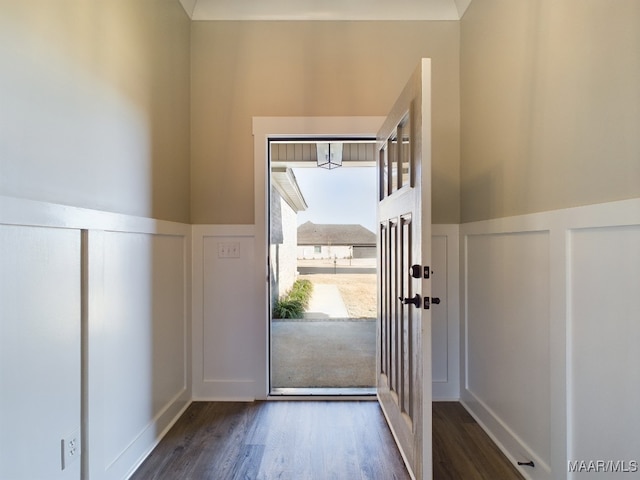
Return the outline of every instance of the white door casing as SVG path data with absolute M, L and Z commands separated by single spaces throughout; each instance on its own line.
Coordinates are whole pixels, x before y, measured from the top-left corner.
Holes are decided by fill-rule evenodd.
M 268 351 L 269 325 L 268 270 L 267 255 L 269 242 L 268 231 L 268 181 L 268 139 L 322 136 L 336 138 L 342 137 L 349 138 L 361 137 L 366 138 L 374 137 L 384 121 L 384 117 L 375 116 L 351 117 L 253 117 L 254 152 L 254 191 L 255 245 L 259 246 L 255 252 L 255 270 L 253 278 L 257 280 L 255 286 L 259 305 L 256 312 L 260 317 L 262 328 L 260 341 L 252 343 L 262 351 L 256 352 L 263 361 L 256 366 L 254 375 L 256 387 L 253 398 L 266 399 L 269 393 L 269 366 Z

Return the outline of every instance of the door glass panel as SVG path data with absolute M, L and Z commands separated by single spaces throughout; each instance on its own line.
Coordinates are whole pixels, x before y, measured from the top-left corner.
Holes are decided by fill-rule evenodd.
M 379 151 L 379 166 L 378 164 L 379 172 L 379 199 L 382 200 L 388 196 L 389 192 L 389 175 L 388 154 L 387 150 L 386 145 Z
M 389 193 L 392 194 L 399 188 L 398 181 L 399 178 L 398 173 L 398 137 L 396 132 L 390 138 L 388 142 L 388 159 L 390 171 L 390 176 L 389 180 L 390 184 L 389 189 Z
M 411 127 L 410 116 L 407 116 L 398 128 L 400 141 L 399 163 L 400 173 L 399 186 L 403 187 L 411 184 Z

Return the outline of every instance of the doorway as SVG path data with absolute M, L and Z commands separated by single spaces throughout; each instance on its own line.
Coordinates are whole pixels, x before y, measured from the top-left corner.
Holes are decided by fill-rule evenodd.
M 432 478 L 432 422 L 431 413 L 432 393 L 430 309 L 431 293 L 431 64 L 429 59 L 422 59 L 379 129 L 375 150 L 378 167 L 379 186 L 377 212 L 380 258 L 377 263 L 380 270 L 380 316 L 376 362 L 376 392 L 378 400 L 404 460 L 413 478 Z M 254 118 L 256 161 L 268 159 L 271 137 L 264 130 L 265 125 Z M 255 178 L 266 174 L 264 166 L 258 165 Z M 256 214 L 256 227 L 266 226 L 266 221 L 260 225 L 260 214 Z M 302 126 L 313 124 L 315 120 L 303 119 Z M 259 152 L 265 139 L 268 152 Z M 256 198 L 256 212 L 260 210 Z
M 274 139 L 301 138 L 312 136 L 323 137 L 341 137 L 358 136 L 371 138 L 377 134 L 385 121 L 386 117 L 254 117 L 253 122 L 254 145 L 255 213 L 255 237 L 256 245 L 263 245 L 264 249 L 256 251 L 255 259 L 258 300 L 264 302 L 261 306 L 264 313 L 264 350 L 261 354 L 265 364 L 259 365 L 263 373 L 264 391 L 267 398 L 272 397 L 270 393 L 270 350 L 269 345 L 270 333 L 269 310 L 270 304 L 268 282 L 268 256 L 269 234 L 268 230 L 269 214 L 269 141 Z M 431 416 L 423 418 L 425 422 L 417 422 L 415 431 L 420 433 L 425 443 L 416 450 L 427 464 L 424 472 L 430 472 L 431 450 Z M 426 366 L 424 370 L 426 378 L 423 384 L 424 388 L 431 387 L 431 362 L 428 355 L 420 355 L 420 365 Z M 426 406 L 430 410 L 431 397 L 429 388 L 424 402 L 419 402 L 418 407 Z M 395 422 L 386 418 L 395 435 Z M 407 462 L 406 452 L 401 446 L 402 455 Z M 422 107 L 424 103 L 420 102 L 415 105 Z M 430 122 L 423 122 L 427 127 Z M 431 237 L 428 231 L 426 237 Z
M 363 137 L 349 138 L 323 137 L 269 139 L 269 148 L 269 253 L 269 374 L 271 395 L 373 395 L 375 391 L 375 366 L 377 301 L 376 292 L 377 251 L 376 246 L 376 196 L 375 139 Z

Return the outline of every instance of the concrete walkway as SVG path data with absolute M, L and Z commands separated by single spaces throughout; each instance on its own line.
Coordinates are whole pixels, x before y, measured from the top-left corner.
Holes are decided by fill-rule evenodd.
M 376 385 L 375 370 L 376 323 L 374 319 L 366 321 L 358 320 L 352 321 L 348 320 L 338 321 L 293 321 L 279 320 L 272 323 L 272 388 L 369 388 Z
M 271 327 L 272 339 L 272 388 L 372 388 L 375 384 L 375 349 L 376 327 L 375 319 L 349 319 L 349 315 L 338 286 L 329 284 L 314 284 L 312 295 L 303 319 L 274 320 Z
M 338 286 L 325 284 L 314 284 L 311 298 L 307 310 L 304 314 L 304 319 L 349 318 L 348 312 L 341 295 Z

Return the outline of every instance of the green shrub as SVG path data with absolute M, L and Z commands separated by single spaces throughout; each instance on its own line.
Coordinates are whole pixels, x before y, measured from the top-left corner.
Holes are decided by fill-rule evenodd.
M 281 297 L 275 304 L 273 310 L 273 318 L 278 318 L 282 319 L 291 318 L 301 318 L 308 305 L 311 295 L 313 287 L 312 283 L 308 280 L 297 280 L 289 291 Z
M 291 300 L 281 299 L 276 302 L 274 307 L 273 314 L 273 318 L 280 319 L 301 318 L 305 310 L 305 309 L 300 302 L 296 300 Z

